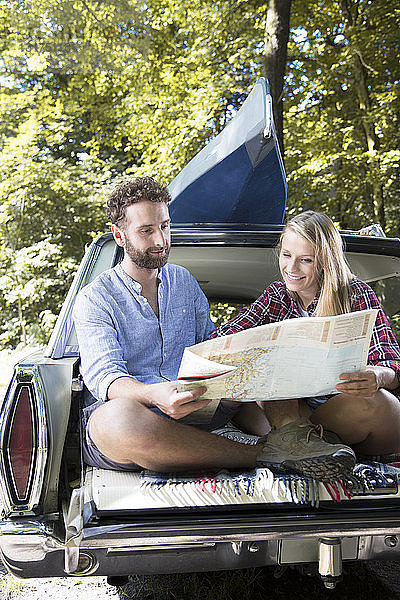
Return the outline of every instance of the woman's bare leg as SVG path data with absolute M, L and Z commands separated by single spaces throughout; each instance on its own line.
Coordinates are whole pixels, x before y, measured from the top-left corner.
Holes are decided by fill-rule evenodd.
M 300 419 L 299 407 L 297 399 L 291 399 L 287 400 L 256 402 L 263 411 L 272 429 L 278 429 L 289 423 L 294 422 Z
M 243 402 L 238 412 L 232 420 L 234 424 L 246 433 L 252 434 L 260 436 L 265 436 L 270 431 L 271 427 L 261 407 L 256 404 L 256 402 Z
M 373 397 L 363 398 L 342 393 L 332 397 L 326 402 L 318 407 L 310 416 L 311 421 L 316 424 L 320 424 L 326 429 L 333 431 L 339 435 L 344 443 L 348 444 L 361 454 L 382 454 L 400 452 L 400 401 L 392 394 L 388 390 L 380 389 Z

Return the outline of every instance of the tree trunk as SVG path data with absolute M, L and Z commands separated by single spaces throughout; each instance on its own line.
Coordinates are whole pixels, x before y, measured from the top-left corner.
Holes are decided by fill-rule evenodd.
M 371 185 L 373 197 L 373 205 L 374 219 L 380 223 L 383 229 L 385 228 L 385 217 L 383 193 L 382 187 L 379 176 L 379 159 L 377 155 L 377 151 L 379 146 L 379 140 L 376 134 L 375 127 L 373 122 L 369 115 L 371 107 L 369 92 L 367 85 L 367 74 L 359 53 L 356 50 L 353 55 L 355 87 L 359 103 L 359 107 L 362 114 L 362 124 L 364 132 L 368 156 L 369 172 L 371 179 Z
M 358 3 L 354 3 L 353 0 L 341 0 L 340 4 L 343 13 L 350 45 L 350 50 L 353 67 L 354 80 L 354 84 L 361 116 L 361 120 L 364 133 L 367 156 L 368 156 L 368 175 L 372 192 L 373 202 L 373 214 L 374 220 L 378 221 L 384 230 L 386 224 L 384 200 L 382 186 L 379 175 L 380 170 L 379 159 L 377 152 L 379 145 L 379 140 L 375 130 L 375 125 L 371 115 L 371 104 L 370 93 L 367 80 L 368 76 L 367 67 L 363 61 L 362 54 L 356 43 L 353 42 L 352 38 L 357 29 L 357 21 L 359 8 Z
M 270 82 L 271 92 L 273 103 L 273 111 L 276 131 L 281 152 L 283 157 L 284 152 L 283 133 L 283 99 L 284 77 L 286 68 L 287 56 L 287 47 L 289 35 L 291 0 L 269 0 L 268 4 L 265 33 L 265 43 L 263 61 L 263 72 Z
M 22 341 L 25 347 L 27 344 L 27 340 L 25 322 L 23 316 L 23 312 L 21 299 L 19 296 L 17 304 L 18 308 L 18 313 L 19 321 L 21 329 L 21 335 Z

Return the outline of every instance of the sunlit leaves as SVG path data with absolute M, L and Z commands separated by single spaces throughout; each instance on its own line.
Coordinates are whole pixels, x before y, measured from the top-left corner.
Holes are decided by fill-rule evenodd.
M 372 3 L 362 0 L 358 2 L 321 2 L 295 3 L 292 19 L 294 33 L 290 43 L 286 99 L 286 163 L 289 176 L 289 205 L 291 209 L 320 208 L 335 216 L 343 228 L 356 228 L 381 219 L 377 198 L 385 209 L 385 228 L 388 234 L 397 235 L 400 225 L 398 208 L 399 172 L 396 152 L 400 143 L 398 122 L 399 114 L 398 72 L 399 50 L 398 24 L 392 4 L 378 0 Z

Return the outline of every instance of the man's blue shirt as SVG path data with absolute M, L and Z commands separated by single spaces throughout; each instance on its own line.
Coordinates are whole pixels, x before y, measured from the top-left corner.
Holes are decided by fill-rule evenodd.
M 176 379 L 184 348 L 200 342 L 208 338 L 214 329 L 210 316 L 208 303 L 196 280 L 185 268 L 167 263 L 158 273 L 159 284 L 158 289 L 159 319 L 155 314 L 148 302 L 141 294 L 141 285 L 126 274 L 120 265 L 102 273 L 78 294 L 74 308 L 74 317 L 81 358 L 81 370 L 86 386 L 97 400 L 106 401 L 108 389 L 112 382 L 123 376 L 130 376 L 144 383 L 154 383 Z

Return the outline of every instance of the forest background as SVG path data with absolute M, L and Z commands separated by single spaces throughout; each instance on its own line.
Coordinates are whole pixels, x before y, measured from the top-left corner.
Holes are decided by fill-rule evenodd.
M 104 211 L 105 198 L 111 187 L 123 177 L 150 174 L 166 183 L 233 117 L 259 76 L 268 76 L 272 87 L 276 122 L 288 178 L 288 215 L 307 209 L 325 210 L 343 229 L 357 229 L 372 223 L 380 223 L 387 235 L 398 236 L 400 220 L 399 189 L 400 136 L 399 43 L 400 6 L 389 0 L 213 0 L 146 0 L 0 0 L 0 311 L 0 349 L 46 342 L 85 246 L 95 235 L 108 229 Z

